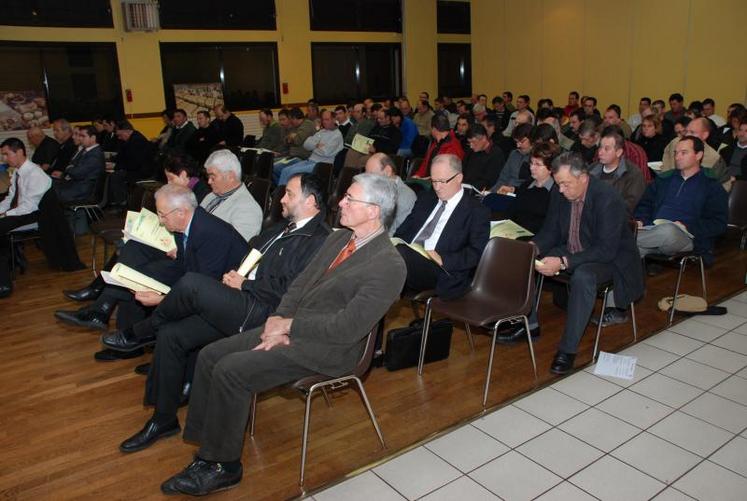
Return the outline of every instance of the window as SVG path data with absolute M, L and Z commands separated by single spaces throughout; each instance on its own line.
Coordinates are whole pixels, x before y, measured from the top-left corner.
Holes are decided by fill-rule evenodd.
M 233 111 L 279 106 L 279 96 L 277 54 L 277 47 L 275 43 L 208 44 L 180 43 L 160 43 L 164 88 L 167 107 L 175 107 L 174 84 L 190 84 L 221 83 L 226 106 Z
M 471 48 L 470 44 L 460 44 L 438 43 L 438 90 L 439 94 L 453 97 L 466 97 L 472 95 L 471 67 Z
M 310 22 L 311 30 L 326 31 L 373 31 L 402 33 L 401 21 L 402 13 L 400 0 L 309 0 Z
M 463 1 L 447 1 L 439 0 L 437 3 L 437 32 L 448 34 L 471 34 L 470 3 Z
M 193 0 L 159 0 L 159 7 L 161 28 L 166 29 L 203 29 L 224 30 L 241 29 L 264 30 L 276 30 L 276 13 L 274 0 L 223 0 L 219 1 Z
M 115 44 L 111 43 L 46 43 L 5 43 L 0 46 L 0 58 L 11 71 L 5 71 L 0 74 L 0 91 L 34 91 L 41 97 L 46 97 L 50 119 L 63 117 L 73 121 L 86 121 L 102 115 L 123 116 L 121 89 Z
M 113 27 L 110 0 L 76 0 L 72 3 L 59 0 L 3 0 L 2 5 L 2 24 L 18 26 L 75 27 Z
M 389 98 L 401 94 L 401 52 L 399 44 L 385 44 L 367 43 L 353 44 L 331 43 L 312 43 L 312 57 L 314 98 L 324 104 L 346 103 L 351 100 L 359 100 L 369 97 L 376 99 Z

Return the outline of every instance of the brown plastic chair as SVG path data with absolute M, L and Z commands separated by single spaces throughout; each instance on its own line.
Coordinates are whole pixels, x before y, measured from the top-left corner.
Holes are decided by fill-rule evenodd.
M 320 180 L 325 194 L 329 194 L 331 190 L 332 186 L 332 177 L 334 169 L 333 164 L 329 163 L 324 163 L 320 162 L 315 165 L 313 172 Z
M 279 222 L 284 219 L 282 215 L 282 208 L 281 201 L 285 193 L 285 186 L 279 186 L 274 191 L 270 200 L 269 207 L 265 209 L 264 219 L 263 220 L 262 229 L 265 229 Z
M 351 382 L 355 382 L 382 447 L 386 450 L 386 444 L 362 383 L 361 379 L 370 369 L 374 353 L 375 341 L 379 323 L 378 322 L 368 334 L 364 351 L 357 365 L 351 374 L 338 377 L 332 377 L 321 374 L 317 374 L 300 379 L 289 385 L 292 388 L 305 395 L 305 413 L 304 417 L 299 485 L 303 486 L 305 469 L 312 397 L 317 390 L 321 390 L 329 406 L 329 401 L 326 393 L 327 389 L 333 391 L 349 387 Z M 250 436 L 254 437 L 256 414 L 257 395 L 255 392 L 250 409 L 249 422 Z
M 329 216 L 328 223 L 334 225 L 337 221 L 337 217 L 339 210 L 338 204 L 351 184 L 354 176 L 362 172 L 361 168 L 353 167 L 344 167 L 341 171 L 334 189 L 328 200 Z
M 267 209 L 269 203 L 271 182 L 267 179 L 252 176 L 246 179 L 245 184 L 248 190 L 260 207 L 264 213 Z
M 258 155 L 257 154 L 254 164 L 253 175 L 257 177 L 267 179 L 271 179 L 272 174 L 273 170 L 274 158 L 273 154 L 269 152 L 264 152 Z
M 743 180 L 738 180 L 733 183 L 730 193 L 728 205 L 729 209 L 728 220 L 728 226 L 739 230 L 741 235 L 740 242 L 740 249 L 744 251 L 747 244 L 747 181 Z
M 486 328 L 492 328 L 493 333 L 483 398 L 483 408 L 486 405 L 493 362 L 498 328 L 502 323 L 523 320 L 525 328 L 529 333 L 528 316 L 533 305 L 535 247 L 529 243 L 501 238 L 493 238 L 488 243 L 479 262 L 469 293 L 458 299 L 446 301 L 436 298 L 430 298 L 427 303 L 418 366 L 418 374 L 422 375 L 426 345 L 432 316 L 434 312 L 468 324 Z M 535 378 L 537 377 L 536 361 L 531 336 L 527 336 L 529 351 Z
M 420 319 L 419 305 L 426 305 L 431 298 L 436 297 L 435 289 L 425 290 L 426 291 L 417 292 L 405 290 L 402 294 L 402 298 L 409 301 L 415 318 Z M 471 333 L 471 329 L 469 323 L 464 322 L 465 332 L 471 352 L 474 352 L 474 341 Z

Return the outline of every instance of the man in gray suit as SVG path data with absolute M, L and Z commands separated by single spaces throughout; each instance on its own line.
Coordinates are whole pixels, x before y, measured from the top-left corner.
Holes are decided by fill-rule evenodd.
M 241 452 L 252 395 L 316 373 L 337 376 L 349 373 L 354 369 L 364 350 L 368 333 L 399 296 L 407 273 L 404 262 L 390 242 L 386 229 L 394 214 L 397 192 L 393 182 L 382 176 L 362 174 L 357 176 L 340 203 L 341 224 L 349 229 L 332 233 L 306 268 L 293 282 L 275 312 L 262 327 L 212 343 L 200 351 L 184 434 L 184 438 L 201 444 L 194 461 L 182 471 L 162 484 L 161 490 L 168 494 L 202 495 L 236 486 L 242 478 Z
M 103 150 L 97 142 L 97 132 L 94 126 L 81 126 L 77 132 L 81 149 L 73 158 L 71 162 L 61 174 L 57 175 L 57 170 L 51 175 L 59 180 L 54 185 L 59 200 L 63 203 L 69 203 L 89 200 L 94 191 L 100 175 L 104 175 L 105 161 Z

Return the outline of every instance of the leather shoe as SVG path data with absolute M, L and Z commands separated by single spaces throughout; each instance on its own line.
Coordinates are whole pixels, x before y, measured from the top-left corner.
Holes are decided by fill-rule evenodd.
M 524 326 L 521 326 L 505 334 L 497 333 L 496 341 L 501 344 L 515 344 L 526 340 L 526 330 Z M 540 335 L 540 327 L 535 328 L 530 330 L 531 339 L 536 340 Z
M 137 365 L 134 369 L 134 372 L 139 375 L 147 376 L 149 374 L 151 363 L 150 362 L 146 363 Z
M 103 288 L 98 288 L 89 286 L 76 290 L 63 290 L 63 294 L 68 298 L 74 301 L 82 302 L 85 301 L 89 301 L 97 299 L 102 292 Z
M 236 471 L 229 471 L 221 462 L 210 462 L 197 458 L 186 468 L 178 474 L 173 476 L 161 485 L 161 491 L 165 494 L 171 494 L 180 493 L 195 496 L 202 496 L 216 492 L 230 489 L 237 486 L 241 480 L 243 471 L 240 462 Z
M 95 353 L 94 356 L 95 360 L 105 362 L 130 359 L 135 358 L 144 355 L 144 350 L 140 349 L 128 352 L 123 352 L 106 349 Z
M 621 310 L 617 308 L 613 307 L 607 307 L 602 317 L 602 327 L 606 327 L 617 324 L 626 323 L 629 319 L 628 315 L 626 310 Z M 598 324 L 598 318 L 591 318 L 591 323 Z
M 550 368 L 550 372 L 555 374 L 562 375 L 566 374 L 572 371 L 576 355 L 562 352 L 558 351 L 555 355 Z
M 6 298 L 10 296 L 12 292 L 12 285 L 0 285 L 0 299 L 2 298 Z
M 69 310 L 57 310 L 54 314 L 56 318 L 66 323 L 77 326 L 106 331 L 108 328 L 108 314 L 95 310 L 82 308 L 82 309 L 73 311 Z
M 159 439 L 171 436 L 178 434 L 181 430 L 177 419 L 166 425 L 159 424 L 151 418 L 139 432 L 122 442 L 120 446 L 120 451 L 127 453 L 139 451 L 149 447 Z
M 155 342 L 155 336 L 149 336 L 142 338 L 137 338 L 129 328 L 124 330 L 116 330 L 110 333 L 101 335 L 101 342 L 104 347 L 113 350 L 121 352 L 130 352 L 142 348 Z

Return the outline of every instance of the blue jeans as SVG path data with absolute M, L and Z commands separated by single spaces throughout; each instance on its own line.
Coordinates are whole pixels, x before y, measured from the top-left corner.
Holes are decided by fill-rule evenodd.
M 276 183 L 279 186 L 286 185 L 289 179 L 294 175 L 300 173 L 309 173 L 313 171 L 316 164 L 316 162 L 311 160 L 305 160 L 296 162 L 291 165 L 285 167 L 280 174 L 279 179 Z
M 290 158 L 286 157 L 279 160 L 276 160 L 273 165 L 272 179 L 274 184 L 278 185 L 278 181 L 280 177 L 283 170 L 291 165 L 293 165 L 302 159 L 294 157 Z

